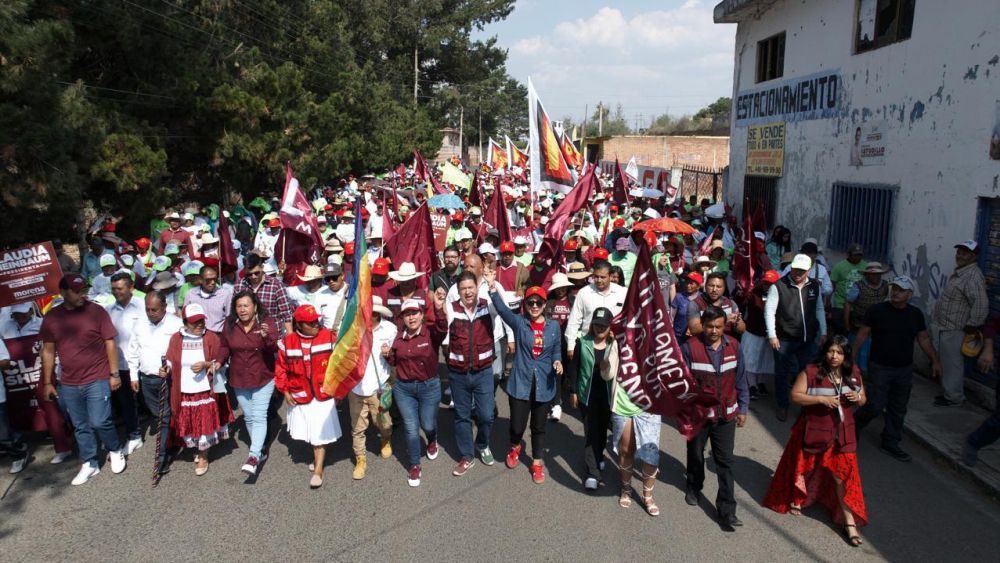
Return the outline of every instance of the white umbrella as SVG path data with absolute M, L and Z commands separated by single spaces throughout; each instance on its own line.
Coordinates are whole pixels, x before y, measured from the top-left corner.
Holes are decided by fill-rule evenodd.
M 651 198 L 658 198 L 664 196 L 664 192 L 651 188 L 634 188 L 629 191 L 629 194 L 636 197 Z

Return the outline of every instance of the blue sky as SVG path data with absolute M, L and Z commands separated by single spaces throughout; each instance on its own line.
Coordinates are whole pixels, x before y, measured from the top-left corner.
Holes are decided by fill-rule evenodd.
M 507 69 L 512 76 L 526 84 L 529 75 L 547 111 L 557 120 L 568 115 L 578 122 L 583 118 L 585 104 L 592 115 L 599 100 L 613 107 L 620 102 L 631 126 L 640 113 L 644 127 L 655 116 L 669 111 L 672 115 L 691 114 L 722 96 L 731 96 L 733 69 L 735 25 L 717 25 L 712 22 L 713 0 L 609 1 L 574 0 L 518 0 L 513 13 L 504 21 L 489 26 L 476 37 L 496 35 L 500 45 L 508 50 Z

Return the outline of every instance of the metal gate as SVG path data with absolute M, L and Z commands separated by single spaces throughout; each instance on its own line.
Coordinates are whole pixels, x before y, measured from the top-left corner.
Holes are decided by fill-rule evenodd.
M 778 178 L 774 177 L 758 176 L 748 176 L 744 176 L 744 197 L 749 207 L 749 212 L 753 212 L 759 203 L 763 206 L 764 213 L 768 229 L 772 229 L 776 226 L 775 217 L 777 205 L 777 182 Z M 766 233 L 769 239 L 771 233 Z
M 714 202 L 720 201 L 725 192 L 724 171 L 719 169 L 692 166 L 688 165 L 682 168 L 681 184 L 679 190 L 680 196 L 686 201 L 691 195 L 695 195 L 699 201 L 707 197 Z

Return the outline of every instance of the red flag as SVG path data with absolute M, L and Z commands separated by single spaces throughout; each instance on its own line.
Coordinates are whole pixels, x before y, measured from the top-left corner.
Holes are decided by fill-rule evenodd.
M 697 434 L 705 422 L 709 409 L 718 405 L 718 400 L 703 392 L 690 373 L 670 321 L 669 310 L 662 293 L 647 245 L 642 243 L 621 313 L 612 321 L 612 331 L 619 345 L 620 361 L 617 377 L 620 388 L 626 392 L 633 403 L 647 412 L 676 418 L 678 431 L 688 440 Z
M 482 207 L 484 200 L 479 182 L 479 171 L 474 171 L 473 178 L 469 193 L 469 201 L 472 206 Z
M 585 207 L 595 192 L 600 189 L 600 184 L 595 174 L 596 166 L 587 172 L 565 198 L 552 215 L 546 227 L 541 246 L 538 253 L 544 261 L 554 259 L 562 247 L 561 242 L 573 216 L 581 209 Z
M 750 216 L 747 216 L 744 221 L 744 227 L 742 236 L 736 243 L 732 259 L 732 272 L 733 278 L 738 288 L 743 295 L 747 295 L 753 287 L 754 267 L 752 257 L 752 245 L 754 237 L 752 233 L 752 220 Z
M 584 163 L 581 155 L 568 135 L 564 132 L 559 139 L 559 145 L 565 160 L 568 165 L 573 168 L 579 167 Z
M 628 193 L 628 180 L 622 168 L 618 159 L 616 157 L 615 166 L 615 176 L 613 186 L 612 199 L 620 206 L 630 204 L 630 197 Z
M 427 288 L 431 273 L 439 268 L 435 247 L 430 212 L 427 204 L 422 204 L 395 233 L 392 237 L 385 241 L 383 249 L 383 255 L 389 258 L 394 269 L 399 267 L 403 262 L 412 262 L 417 270 L 426 274 L 416 279 L 417 287 Z
M 394 172 L 401 178 L 405 178 L 406 172 L 406 168 L 405 164 L 401 163 L 395 168 Z
M 395 227 L 392 218 L 390 217 L 387 203 L 385 199 L 383 199 L 382 206 L 382 238 L 383 242 L 392 237 L 395 233 Z
M 399 181 L 397 180 L 392 183 L 392 201 L 393 217 L 398 219 L 399 215 L 399 201 L 397 193 L 397 188 Z
M 508 152 L 490 137 L 488 143 L 487 163 L 493 171 L 506 169 L 509 165 Z
M 430 183 L 433 188 L 434 194 L 446 194 L 451 193 L 448 189 L 442 186 L 428 166 L 421 154 L 416 150 L 414 150 L 415 164 L 415 176 L 426 183 Z
M 238 265 L 237 254 L 234 248 L 228 220 L 224 211 L 219 216 L 217 227 L 220 241 L 219 254 L 219 258 L 221 274 L 224 275 L 234 272 L 238 269 Z
M 299 186 L 298 180 L 294 177 L 292 169 L 289 164 L 286 169 L 286 180 L 279 215 L 282 229 L 290 230 L 305 235 L 317 245 L 322 248 L 324 243 L 316 218 L 312 212 L 312 208 Z
M 494 193 L 492 198 L 487 208 L 483 214 L 483 222 L 498 230 L 501 243 L 512 240 L 511 228 L 503 196 L 502 189 L 497 189 Z

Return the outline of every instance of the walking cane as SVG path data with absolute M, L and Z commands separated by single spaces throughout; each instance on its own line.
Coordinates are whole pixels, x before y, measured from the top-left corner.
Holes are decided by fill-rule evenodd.
M 157 487 L 162 475 L 161 461 L 162 455 L 162 432 L 165 404 L 165 396 L 167 392 L 167 378 L 165 375 L 161 380 L 159 393 L 156 441 L 156 454 L 154 460 L 152 483 L 152 487 Z M 161 356 L 161 367 L 167 368 L 166 356 Z

